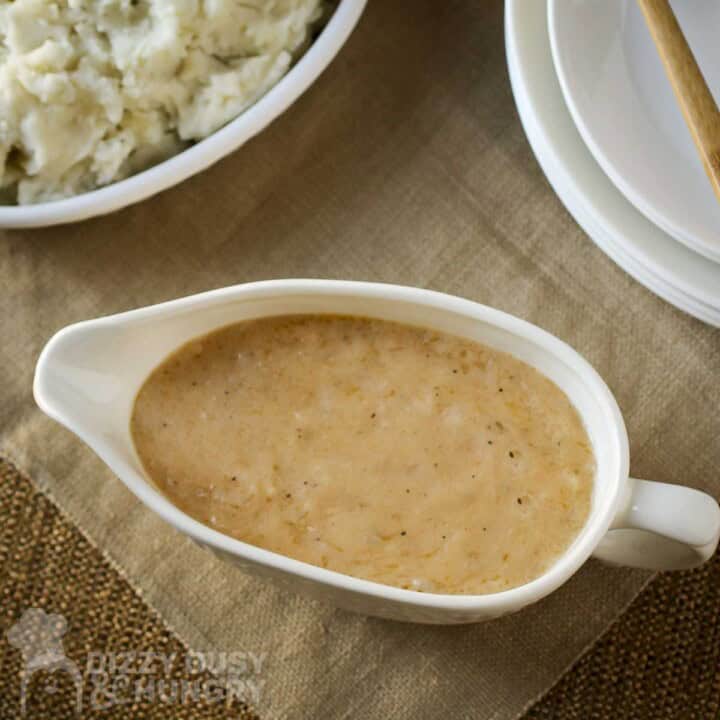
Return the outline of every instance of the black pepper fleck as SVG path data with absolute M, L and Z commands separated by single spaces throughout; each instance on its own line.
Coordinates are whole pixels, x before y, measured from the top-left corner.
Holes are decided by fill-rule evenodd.
M 509 457 L 512 458 L 514 458 L 514 454 L 511 450 L 509 453 Z
M 518 497 L 517 499 L 517 503 L 521 505 L 522 503 L 522 498 Z
M 291 493 L 286 493 L 285 497 L 289 499 L 290 498 L 292 497 Z
M 404 531 L 404 530 L 400 532 L 401 536 L 405 536 L 407 534 L 406 531 Z

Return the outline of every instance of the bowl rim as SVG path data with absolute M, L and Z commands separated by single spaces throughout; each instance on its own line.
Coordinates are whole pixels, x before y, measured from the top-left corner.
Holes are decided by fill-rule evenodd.
M 320 585 L 415 608 L 451 612 L 468 612 L 502 613 L 525 606 L 549 594 L 567 581 L 591 555 L 608 530 L 624 499 L 624 492 L 629 482 L 629 448 L 626 428 L 616 400 L 599 374 L 580 354 L 559 338 L 529 322 L 494 308 L 466 299 L 432 290 L 383 283 L 316 279 L 289 279 L 251 282 L 209 291 L 118 314 L 70 325 L 53 336 L 42 351 L 36 366 L 33 391 L 36 402 L 44 412 L 80 437 L 146 506 L 176 528 L 198 542 L 232 556 Z M 574 371 L 596 400 L 607 423 L 607 432 L 615 452 L 611 467 L 617 469 L 615 492 L 603 508 L 593 508 L 578 540 L 541 576 L 523 585 L 499 592 L 479 595 L 426 593 L 394 587 L 319 567 L 238 540 L 202 524 L 179 509 L 113 451 L 55 408 L 44 396 L 43 381 L 52 349 L 69 334 L 83 330 L 93 325 L 111 326 L 133 321 L 142 321 L 184 311 L 247 299 L 253 300 L 300 294 L 364 297 L 424 305 L 449 311 L 490 324 L 530 341 L 553 355 Z
M 345 43 L 359 20 L 368 0 L 339 0 L 337 8 L 312 44 L 283 77 L 264 95 L 235 118 L 205 138 L 167 159 L 140 172 L 102 187 L 67 198 L 28 205 L 0 205 L 0 228 L 22 228 L 39 227 L 78 221 L 117 210 L 140 201 L 171 187 L 202 171 L 237 149 L 261 131 L 290 107 L 324 71 Z

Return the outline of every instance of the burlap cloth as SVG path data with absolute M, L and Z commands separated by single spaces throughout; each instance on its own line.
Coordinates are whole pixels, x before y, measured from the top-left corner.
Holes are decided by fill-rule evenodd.
M 242 150 L 199 177 L 142 204 L 109 217 L 70 227 L 0 234 L 3 306 L 0 358 L 4 397 L 0 413 L 0 448 L 102 549 L 184 643 L 192 648 L 267 652 L 262 718 L 346 717 L 354 714 L 370 718 L 514 718 L 552 684 L 635 596 L 649 576 L 644 572 L 609 568 L 593 561 L 552 597 L 513 617 L 471 627 L 441 628 L 404 625 L 357 616 L 279 592 L 213 559 L 145 510 L 86 447 L 36 410 L 31 397 L 32 367 L 43 344 L 59 327 L 78 320 L 252 279 L 300 276 L 372 279 L 431 287 L 472 298 L 526 318 L 568 341 L 593 363 L 615 392 L 630 431 L 633 474 L 720 492 L 719 408 L 720 334 L 655 298 L 611 263 L 573 223 L 547 185 L 527 145 L 514 108 L 505 67 L 501 3 L 375 0 L 343 52 L 317 84 L 283 117 Z

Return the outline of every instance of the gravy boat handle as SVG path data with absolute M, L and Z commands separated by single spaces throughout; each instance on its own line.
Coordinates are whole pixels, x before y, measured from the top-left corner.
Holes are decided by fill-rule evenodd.
M 705 562 L 713 555 L 720 537 L 720 508 L 716 500 L 706 493 L 683 486 L 630 478 L 630 490 L 625 505 L 616 516 L 609 531 L 593 553 L 596 558 L 615 564 L 657 570 L 671 570 L 692 568 Z

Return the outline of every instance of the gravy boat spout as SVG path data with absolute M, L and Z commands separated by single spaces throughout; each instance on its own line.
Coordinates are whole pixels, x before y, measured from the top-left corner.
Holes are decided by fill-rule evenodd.
M 593 553 L 612 562 L 650 567 L 688 567 L 708 559 L 720 536 L 720 511 L 712 497 L 687 488 L 629 479 L 628 439 L 620 411 L 610 391 L 592 367 L 569 346 L 537 327 L 494 309 L 456 297 L 417 288 L 371 283 L 319 280 L 271 280 L 225 288 L 129 312 L 72 325 L 58 332 L 42 351 L 35 373 L 34 394 L 40 408 L 85 441 L 147 507 L 220 557 L 289 588 L 358 612 L 414 622 L 449 623 L 475 622 L 513 612 L 547 595 L 567 580 Z M 391 587 L 313 566 L 234 539 L 187 516 L 158 491 L 143 469 L 131 440 L 130 421 L 136 395 L 151 371 L 184 342 L 239 321 L 279 315 L 328 313 L 371 317 L 425 327 L 474 340 L 514 356 L 539 370 L 562 389 L 580 414 L 593 447 L 596 463 L 591 512 L 587 523 L 564 554 L 542 576 L 520 587 L 487 595 L 439 595 Z M 612 529 L 644 531 L 609 543 Z

